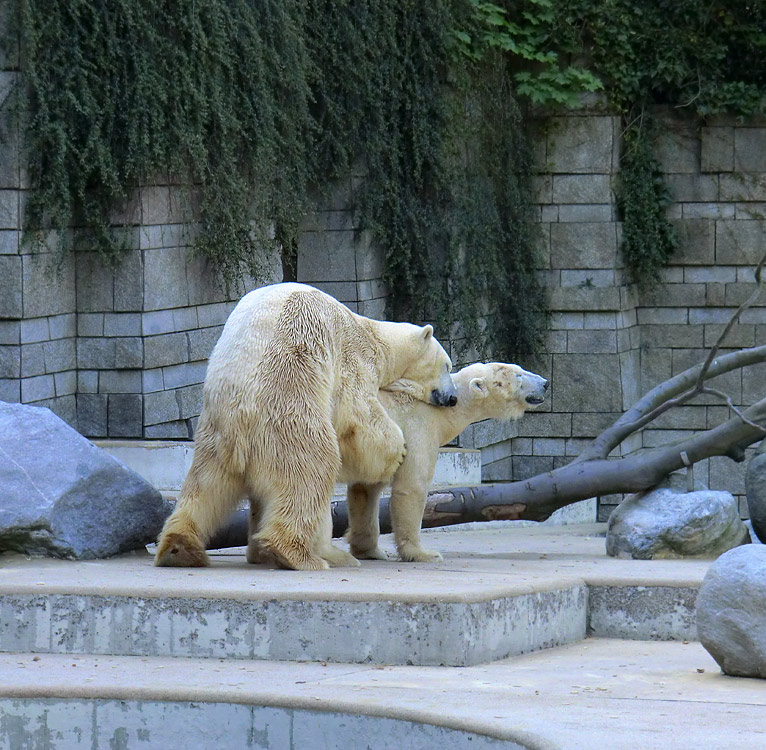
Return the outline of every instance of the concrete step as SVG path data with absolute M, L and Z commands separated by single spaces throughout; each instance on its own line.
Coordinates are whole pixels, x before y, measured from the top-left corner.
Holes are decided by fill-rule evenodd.
M 213 660 L 16 653 L 0 655 L 0 747 L 6 749 L 90 750 L 104 748 L 149 750 L 171 747 L 217 750 L 227 747 L 255 750 L 355 750 L 359 748 L 423 750 L 518 750 L 580 750 L 608 746 L 610 750 L 763 749 L 765 694 L 762 681 L 724 677 L 699 643 L 588 639 L 578 643 L 481 666 L 458 668 L 246 661 L 229 663 Z
M 143 440 L 95 440 L 94 443 L 136 472 L 164 493 L 173 494 L 178 492 L 192 462 L 194 447 L 193 441 Z M 438 458 L 433 483 L 433 487 L 452 486 L 469 486 L 481 483 L 481 451 L 461 448 L 441 448 Z M 335 495 L 345 497 L 345 485 L 337 485 Z
M 424 534 L 427 546 L 435 546 L 445 554 L 444 562 L 416 564 L 387 561 L 364 561 L 360 569 L 339 568 L 315 573 L 277 570 L 246 564 L 241 548 L 215 554 L 210 569 L 154 569 L 149 554 L 136 554 L 102 561 L 66 562 L 6 556 L 0 572 L 0 651 L 250 659 L 459 666 L 473 665 L 584 639 L 587 634 L 607 637 L 687 639 L 695 637 L 694 604 L 698 587 L 707 566 L 699 561 L 657 561 L 650 577 L 638 577 L 635 562 L 606 558 L 602 524 L 583 527 L 551 527 Z

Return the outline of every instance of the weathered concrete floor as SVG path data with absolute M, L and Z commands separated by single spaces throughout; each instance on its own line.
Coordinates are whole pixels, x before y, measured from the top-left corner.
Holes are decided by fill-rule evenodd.
M 517 741 L 530 748 L 557 748 L 564 750 L 699 748 L 722 750 L 766 747 L 766 681 L 725 677 L 699 643 L 638 641 L 591 638 L 577 643 L 471 667 L 419 667 L 182 658 L 157 658 L 52 654 L 0 654 L 0 699 L 98 699 L 229 703 L 357 713 L 438 724 Z M 136 556 L 90 563 L 32 561 L 10 556 L 0 557 L 0 594 L 82 592 L 230 598 L 284 598 L 422 601 L 469 600 L 523 590 L 544 590 L 576 581 L 605 586 L 698 586 L 711 562 L 694 560 L 645 562 L 608 559 L 604 553 L 603 527 L 511 529 L 426 534 L 426 544 L 445 553 L 444 563 L 411 565 L 395 562 L 364 562 L 361 569 L 339 569 L 321 573 L 274 571 L 246 564 L 240 555 L 218 555 L 209 570 L 152 569 L 150 557 Z

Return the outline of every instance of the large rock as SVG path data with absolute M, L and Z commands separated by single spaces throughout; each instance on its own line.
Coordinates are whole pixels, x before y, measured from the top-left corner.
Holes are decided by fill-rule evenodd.
M 80 559 L 102 558 L 138 548 L 155 539 L 170 510 L 169 505 L 154 488 L 134 472 L 95 446 L 47 409 L 0 402 L 0 486 L 3 495 L 0 504 L 0 552 L 13 551 L 33 556 L 47 556 Z
M 609 519 L 606 541 L 607 553 L 612 556 L 645 559 L 695 557 L 713 558 L 734 547 L 749 542 L 749 531 L 740 518 L 737 501 L 730 493 L 703 489 L 690 492 L 682 492 L 670 486 L 665 486 L 629 496 L 615 510 Z
M 746 489 L 746 496 L 752 528 L 759 540 L 766 543 L 766 440 L 763 440 L 757 452 L 748 463 L 745 479 Z
M 703 580 L 697 600 L 697 624 L 699 640 L 717 662 L 725 673 L 734 676 L 766 678 L 766 548 L 762 545 L 748 545 L 731 550 L 720 557 L 711 567 Z

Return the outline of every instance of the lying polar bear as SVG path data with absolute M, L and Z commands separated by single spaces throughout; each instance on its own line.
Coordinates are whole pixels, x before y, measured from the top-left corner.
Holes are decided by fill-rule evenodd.
M 404 393 L 380 390 L 378 395 L 389 416 L 401 427 L 407 448 L 406 457 L 395 473 L 391 485 L 390 513 L 397 550 L 402 561 L 419 562 L 441 560 L 440 553 L 422 548 L 420 541 L 420 531 L 427 493 L 433 479 L 439 448 L 453 439 L 468 426 L 474 422 L 490 418 L 516 420 L 531 406 L 536 406 L 544 401 L 549 384 L 547 380 L 514 364 L 496 363 L 478 363 L 466 367 L 452 376 L 457 392 L 457 405 L 448 409 L 431 406 Z M 378 547 L 379 529 L 378 511 L 380 494 L 388 483 L 364 484 L 349 479 L 347 499 L 349 520 L 348 538 L 352 554 L 358 559 L 387 559 L 388 555 Z M 257 499 L 253 497 L 250 502 L 247 560 L 253 564 L 263 559 L 256 535 L 260 523 L 261 511 Z M 330 545 L 332 525 L 328 514 L 325 523 L 323 544 Z

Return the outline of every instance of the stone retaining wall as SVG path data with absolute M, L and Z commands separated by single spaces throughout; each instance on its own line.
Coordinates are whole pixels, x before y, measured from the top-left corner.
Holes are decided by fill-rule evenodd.
M 551 293 L 552 319 L 544 356 L 539 361 L 519 363 L 552 379 L 550 402 L 513 425 L 488 422 L 473 426 L 459 439 L 463 446 L 481 449 L 485 480 L 519 479 L 566 463 L 591 439 L 650 387 L 701 360 L 738 304 L 753 289 L 753 267 L 766 247 L 766 122 L 745 123 L 716 119 L 703 125 L 667 114 L 658 153 L 674 200 L 668 210 L 679 231 L 680 246 L 655 290 L 642 296 L 625 283 L 620 252 L 621 229 L 613 192 L 619 161 L 621 122 L 607 113 L 587 110 L 535 120 L 536 200 L 549 263 L 540 272 Z M 121 216 L 133 248 L 117 267 L 108 266 L 94 253 L 61 256 L 52 241 L 47 252 L 34 252 L 20 243 L 20 228 L 27 185 L 12 124 L 5 123 L 0 154 L 0 399 L 48 406 L 88 437 L 191 438 L 201 406 L 201 389 L 207 358 L 235 301 L 252 283 L 226 293 L 206 263 L 192 252 L 176 189 L 169 185 L 144 186 Z M 382 279 L 383 257 L 359 229 L 350 201 L 355 174 L 306 222 L 298 250 L 297 280 L 318 286 L 366 316 L 383 317 L 387 292 Z M 620 447 L 622 453 L 667 442 L 725 419 L 727 408 L 707 398 L 664 417 Z M 717 379 L 738 405 L 749 405 L 766 391 L 766 367 L 756 366 Z M 743 469 L 727 459 L 714 459 L 697 467 L 698 476 L 714 488 L 743 493 Z M 766 344 L 766 310 L 763 301 L 743 315 L 728 344 L 736 347 Z M 0 71 L 0 100 L 8 93 L 18 73 Z M 619 498 L 602 498 L 602 518 Z M 281 264 L 274 263 L 274 280 L 281 278 Z

